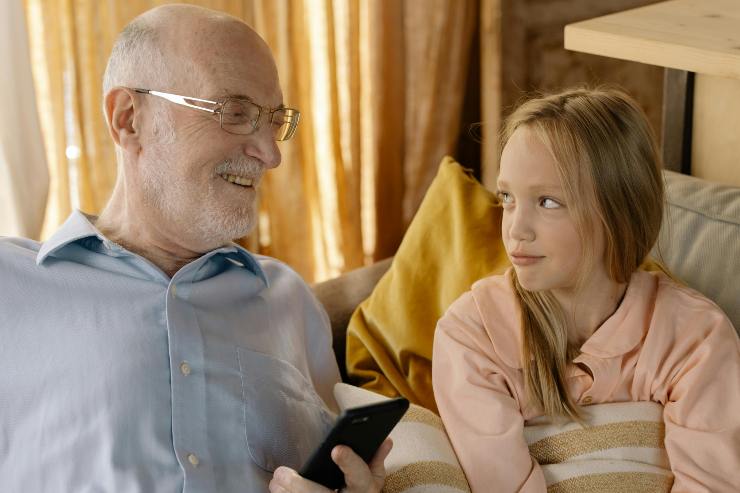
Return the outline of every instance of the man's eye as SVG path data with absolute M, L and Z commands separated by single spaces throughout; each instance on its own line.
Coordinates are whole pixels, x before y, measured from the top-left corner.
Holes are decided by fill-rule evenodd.
M 551 198 L 546 198 L 548 197 L 541 199 L 540 204 L 543 207 L 547 209 L 553 209 L 560 208 L 561 204 L 553 199 Z
M 224 124 L 233 125 L 241 125 L 247 123 L 255 124 L 259 114 L 259 110 L 249 103 L 235 100 L 228 100 L 223 107 L 223 120 Z

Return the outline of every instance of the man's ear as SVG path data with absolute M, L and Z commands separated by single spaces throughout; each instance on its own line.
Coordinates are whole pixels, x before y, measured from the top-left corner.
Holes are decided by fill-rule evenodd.
M 132 90 L 121 87 L 115 87 L 106 94 L 104 100 L 105 115 L 111 137 L 125 152 L 131 152 L 138 153 L 141 147 L 139 140 L 140 136 L 138 123 L 137 119 L 141 116 L 137 113 L 140 109 L 137 105 L 136 97 Z

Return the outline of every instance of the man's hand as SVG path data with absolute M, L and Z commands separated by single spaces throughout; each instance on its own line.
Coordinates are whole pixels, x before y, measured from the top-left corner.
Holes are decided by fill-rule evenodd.
M 366 464 L 363 460 L 348 447 L 340 445 L 333 449 L 331 455 L 333 461 L 337 464 L 344 474 L 346 486 L 341 493 L 379 493 L 383 487 L 386 476 L 384 462 L 392 447 L 391 439 L 386 439 L 381 445 L 370 463 Z M 331 491 L 325 487 L 301 477 L 295 470 L 283 466 L 276 469 L 272 479 L 269 484 L 269 493 L 327 493 Z

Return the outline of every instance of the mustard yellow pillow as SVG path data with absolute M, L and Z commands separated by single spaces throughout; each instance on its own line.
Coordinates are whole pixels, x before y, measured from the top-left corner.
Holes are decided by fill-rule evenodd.
M 380 280 L 369 298 L 362 303 L 353 314 L 348 327 L 346 356 L 348 375 L 352 383 L 387 396 L 403 395 L 412 402 L 437 412 L 431 381 L 431 364 L 433 336 L 437 321 L 453 301 L 470 288 L 473 282 L 490 274 L 503 272 L 509 264 L 500 236 L 501 210 L 495 197 L 449 156 L 441 161 L 438 172 L 406 233 L 389 270 Z

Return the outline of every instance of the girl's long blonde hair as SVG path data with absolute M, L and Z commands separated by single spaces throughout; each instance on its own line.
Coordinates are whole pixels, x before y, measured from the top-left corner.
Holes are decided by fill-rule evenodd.
M 526 101 L 509 116 L 503 130 L 502 149 L 517 128 L 525 126 L 537 135 L 553 155 L 568 206 L 576 225 L 585 257 L 577 285 L 582 285 L 594 263 L 603 260 L 594 258 L 593 248 L 594 236 L 601 229 L 605 235 L 605 264 L 610 278 L 619 283 L 627 283 L 631 275 L 647 257 L 657 239 L 663 215 L 664 194 L 661 162 L 653 135 L 644 113 L 631 97 L 616 89 L 602 88 L 598 89 L 575 89 Z M 522 358 L 529 401 L 550 416 L 568 416 L 580 420 L 581 413 L 567 392 L 565 368 L 578 351 L 568 343 L 568 318 L 550 291 L 531 292 L 523 289 L 514 272 L 513 283 L 521 304 L 523 337 Z

